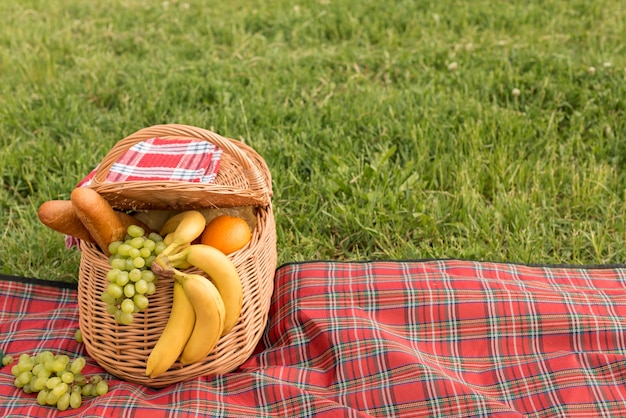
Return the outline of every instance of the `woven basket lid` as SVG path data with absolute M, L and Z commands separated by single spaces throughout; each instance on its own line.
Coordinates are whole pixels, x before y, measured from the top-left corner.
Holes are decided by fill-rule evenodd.
M 100 163 L 89 187 L 97 191 L 116 209 L 127 210 L 171 209 L 180 210 L 199 208 L 245 206 L 266 206 L 270 204 L 272 196 L 271 175 L 263 158 L 249 146 L 240 141 L 224 137 L 208 130 L 191 126 L 175 124 L 166 124 L 144 128 L 117 142 Z M 138 181 L 108 182 L 107 176 L 115 162 L 134 145 L 155 137 L 163 139 L 191 139 L 208 141 L 220 148 L 222 152 L 217 175 L 212 183 L 204 183 L 181 181 Z

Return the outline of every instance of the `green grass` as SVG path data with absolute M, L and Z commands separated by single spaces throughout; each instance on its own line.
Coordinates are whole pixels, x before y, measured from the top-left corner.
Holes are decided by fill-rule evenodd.
M 347 260 L 457 258 L 532 263 L 602 264 L 626 262 L 625 197 L 626 6 L 619 0 L 510 2 L 477 0 L 436 1 L 305 0 L 300 2 L 239 0 L 230 2 L 125 0 L 96 2 L 73 0 L 1 2 L 0 12 L 9 24 L 0 27 L 0 221 L 5 225 L 0 238 L 0 272 L 55 280 L 76 281 L 79 253 L 64 248 L 63 237 L 39 224 L 35 210 L 45 200 L 67 198 L 73 187 L 118 140 L 146 126 L 176 122 L 203 127 L 250 144 L 265 158 L 272 172 L 279 262 L 321 259 Z

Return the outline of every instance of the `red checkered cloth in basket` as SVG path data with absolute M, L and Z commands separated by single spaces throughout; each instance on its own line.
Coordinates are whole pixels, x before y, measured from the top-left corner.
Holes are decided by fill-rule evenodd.
M 53 409 L 36 405 L 35 395 L 26 395 L 14 387 L 10 367 L 0 368 L 0 416 L 29 417 L 75 416 L 192 417 L 470 417 L 626 417 L 626 266 L 588 267 L 538 266 L 454 260 L 424 261 L 316 262 L 286 264 L 277 269 L 268 326 L 254 354 L 234 372 L 223 375 L 198 377 L 157 391 L 107 375 L 111 391 L 102 397 L 86 398 L 81 409 L 58 413 Z M 3 350 L 14 355 L 48 349 L 73 356 L 88 354 L 72 337 L 78 324 L 76 290 L 0 279 L 0 343 Z M 86 374 L 104 373 L 88 355 Z
M 218 171 L 222 150 L 214 144 L 206 141 L 187 139 L 171 139 L 151 138 L 131 146 L 112 166 L 106 178 L 106 182 L 145 181 L 180 181 L 210 183 L 214 181 Z M 96 168 L 78 184 L 79 187 L 88 186 L 96 172 Z
M 183 138 L 165 139 L 155 137 L 133 145 L 114 162 L 110 169 L 105 181 L 112 183 L 131 181 L 179 181 L 213 183 L 218 173 L 222 153 L 222 149 L 210 142 Z M 78 183 L 76 187 L 86 187 L 90 185 L 99 167 L 96 167 Z M 71 236 L 66 236 L 65 241 L 66 247 L 70 248 L 79 245 L 79 240 Z

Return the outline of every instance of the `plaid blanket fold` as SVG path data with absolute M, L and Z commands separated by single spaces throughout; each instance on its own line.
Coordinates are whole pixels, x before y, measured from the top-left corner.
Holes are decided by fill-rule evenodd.
M 254 354 L 231 374 L 196 378 L 157 391 L 111 377 L 109 394 L 85 401 L 81 409 L 57 414 L 53 409 L 37 406 L 33 396 L 23 395 L 13 387 L 9 368 L 0 369 L 0 416 L 139 416 L 162 417 L 219 416 L 231 417 L 314 416 L 342 417 L 464 417 L 471 416 L 526 417 L 626 417 L 626 266 L 586 267 L 541 266 L 450 260 L 423 261 L 313 262 L 286 264 L 277 269 L 268 326 Z M 75 289 L 57 288 L 44 284 L 4 280 L 0 282 L 0 341 L 5 352 L 16 353 L 48 349 L 86 356 L 81 345 L 73 341 L 77 313 Z M 88 358 L 88 374 L 102 370 Z
M 114 183 L 129 181 L 179 181 L 209 183 L 213 183 L 217 174 L 222 153 L 222 149 L 211 143 L 206 141 L 187 139 L 164 139 L 155 137 L 134 144 L 114 162 L 106 178 L 106 182 Z M 77 187 L 89 186 L 98 168 L 96 168 L 80 181 Z

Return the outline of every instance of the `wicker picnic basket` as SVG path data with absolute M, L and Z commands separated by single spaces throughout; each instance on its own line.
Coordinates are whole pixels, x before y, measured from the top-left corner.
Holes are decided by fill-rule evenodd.
M 145 376 L 146 361 L 166 324 L 171 308 L 173 279 L 158 278 L 156 294 L 150 296 L 148 309 L 135 315 L 132 325 L 118 325 L 100 298 L 107 285 L 106 273 L 109 269 L 108 258 L 94 244 L 80 242 L 81 252 L 78 288 L 79 322 L 87 352 L 106 371 L 124 380 L 152 387 L 162 387 L 198 376 L 227 373 L 236 369 L 252 354 L 266 326 L 277 258 L 275 226 L 271 201 L 271 177 L 265 161 L 250 147 L 239 141 L 223 137 L 208 130 L 184 125 L 158 125 L 140 130 L 115 144 L 99 165 L 90 187 L 102 194 L 118 210 L 139 210 L 172 209 L 179 210 L 252 206 L 255 223 L 251 241 L 242 249 L 229 256 L 240 274 L 243 290 L 243 306 L 239 321 L 231 331 L 220 339 L 213 351 L 202 361 L 184 366 L 177 362 L 170 370 L 153 379 Z M 212 184 L 169 181 L 139 181 L 119 183 L 107 183 L 105 179 L 113 163 L 134 144 L 154 137 L 163 138 L 186 138 L 211 142 L 223 150 L 216 179 Z

